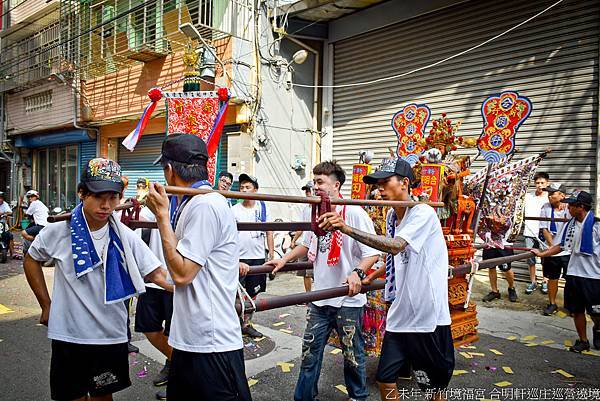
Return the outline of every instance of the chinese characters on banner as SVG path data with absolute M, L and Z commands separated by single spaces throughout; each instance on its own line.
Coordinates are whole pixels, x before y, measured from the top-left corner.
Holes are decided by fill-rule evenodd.
M 178 133 L 185 133 L 195 135 L 207 142 L 219 113 L 219 98 L 217 92 L 190 92 L 188 93 L 165 93 L 167 109 L 167 135 Z M 216 173 L 216 160 L 217 156 L 216 153 L 209 158 L 207 163 L 208 173 L 210 182 L 214 182 L 214 178 Z
M 441 200 L 441 188 L 440 183 L 443 176 L 443 172 L 444 166 L 439 164 L 423 164 L 421 172 L 421 187 L 423 194 L 426 194 L 429 200 L 433 202 L 437 202 Z
M 363 181 L 363 176 L 370 174 L 371 170 L 371 165 L 367 164 L 357 164 L 353 166 L 352 175 L 352 180 L 351 199 L 366 199 L 366 193 L 367 185 Z
M 424 104 L 409 104 L 400 111 L 395 114 L 392 119 L 392 127 L 395 132 L 398 139 L 397 156 L 403 159 L 414 166 L 418 160 L 420 155 L 425 149 L 422 142 L 424 137 L 426 126 L 430 118 L 431 113 L 429 107 Z

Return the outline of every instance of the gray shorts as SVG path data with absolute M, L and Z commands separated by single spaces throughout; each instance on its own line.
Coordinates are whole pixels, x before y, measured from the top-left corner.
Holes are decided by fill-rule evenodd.
M 540 249 L 539 239 L 533 237 L 525 236 L 524 237 L 524 243 L 526 248 L 536 249 Z M 526 262 L 528 266 L 535 265 L 536 263 L 536 256 L 526 259 Z

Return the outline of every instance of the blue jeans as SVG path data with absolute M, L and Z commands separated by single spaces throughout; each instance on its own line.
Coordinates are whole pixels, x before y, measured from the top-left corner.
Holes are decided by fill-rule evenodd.
M 319 307 L 311 304 L 307 318 L 307 324 L 304 334 L 302 350 L 302 362 L 294 396 L 295 401 L 313 401 L 318 393 L 318 384 L 322 363 L 324 349 L 332 329 L 336 329 L 341 343 L 344 359 L 344 375 L 346 387 L 350 397 L 359 400 L 365 400 L 369 395 L 366 383 L 366 376 L 364 342 L 362 330 L 363 307 L 345 307 L 337 308 L 329 306 Z

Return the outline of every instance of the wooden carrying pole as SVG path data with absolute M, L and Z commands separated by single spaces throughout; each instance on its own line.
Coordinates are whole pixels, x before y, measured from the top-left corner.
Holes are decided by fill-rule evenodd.
M 238 199 L 243 199 L 276 202 L 292 203 L 311 204 L 321 204 L 321 197 L 311 196 L 313 197 L 282 195 L 238 192 L 234 191 L 222 191 L 218 190 L 171 186 L 165 187 L 167 193 L 175 195 L 200 195 L 210 193 L 218 193 L 227 198 Z M 404 201 L 368 200 L 337 198 L 329 201 L 333 205 L 350 205 L 363 206 L 394 207 L 412 207 L 424 203 L 434 207 L 444 207 L 444 202 L 426 202 Z M 51 223 L 71 219 L 71 213 L 65 213 L 63 214 L 49 217 L 47 221 Z M 132 203 L 127 203 L 122 205 L 117 206 L 116 211 L 133 207 Z M 157 227 L 147 227 L 151 229 Z
M 249 302 L 245 302 L 245 311 L 249 312 L 256 311 L 262 311 L 316 301 L 348 295 L 348 285 L 326 289 L 280 296 L 271 298 L 261 298 L 255 301 L 256 309 L 253 308 Z M 479 269 L 484 269 L 515 261 L 526 259 L 535 255 L 531 252 L 525 252 L 517 254 L 498 258 L 490 259 L 479 262 Z M 377 280 L 369 285 L 363 285 L 361 289 L 361 293 L 383 289 L 385 284 L 384 280 Z M 454 267 L 451 273 L 455 276 L 464 275 L 471 272 L 472 267 L 469 263 Z M 297 263 L 287 265 L 280 271 L 305 270 L 307 266 L 313 267 L 311 263 Z M 255 266 L 250 268 L 250 272 L 261 272 L 255 274 L 262 274 L 273 270 L 269 265 L 265 272 L 264 264 L 263 266 Z M 237 302 L 236 307 L 239 315 L 241 312 L 241 305 Z

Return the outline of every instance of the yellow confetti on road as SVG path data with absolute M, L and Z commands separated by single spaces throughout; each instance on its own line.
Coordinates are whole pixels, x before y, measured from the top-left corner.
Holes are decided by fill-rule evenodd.
M 279 329 L 279 331 L 287 334 L 292 334 L 293 332 L 292 330 L 284 329 Z
M 570 347 L 574 345 L 573 344 L 571 340 L 566 340 L 565 339 L 564 344 L 566 347 Z
M 507 381 L 503 381 L 493 384 L 498 387 L 506 387 L 512 385 L 512 383 Z
M 248 379 L 248 386 L 251 387 L 259 382 L 257 381 L 259 380 L 254 379 Z
M 273 324 L 274 327 L 278 327 L 286 324 L 284 323 L 286 322 L 278 322 Z
M 530 347 L 538 346 L 540 344 L 536 343 L 528 343 L 526 344 L 525 345 L 525 346 Z
M 489 349 L 490 351 L 491 352 L 497 355 L 503 355 L 503 353 L 495 349 Z
M 523 337 L 522 340 L 525 341 L 529 341 L 533 340 L 538 337 L 535 335 L 530 335 Z
M 514 374 L 514 372 L 511 368 L 507 366 L 503 366 L 502 368 L 505 373 L 510 374 Z
M 290 315 L 289 313 L 285 313 L 280 315 L 279 316 L 280 319 L 290 316 Z
M 277 364 L 276 365 L 281 367 L 282 372 L 287 373 L 289 373 L 290 372 L 292 367 L 294 367 L 294 365 L 293 363 L 281 362 L 277 362 Z
M 476 356 L 483 357 L 486 355 L 484 353 L 474 352 L 470 352 L 468 353 L 472 356 Z
M 476 349 L 476 346 L 461 346 L 461 348 L 466 349 Z
M 473 358 L 470 353 L 466 352 L 459 352 L 460 355 L 467 359 L 471 359 Z
M 259 342 L 265 339 L 267 337 L 262 336 L 264 337 L 256 338 L 252 341 L 256 342 Z
M 583 354 L 587 355 L 600 356 L 600 354 L 597 353 L 593 351 L 587 350 L 586 351 L 582 351 L 582 355 Z
M 348 395 L 348 393 L 345 385 L 339 384 L 340 385 L 336 385 L 335 388 L 341 392 L 347 395 Z
M 513 341 L 517 339 L 517 336 L 513 336 L 515 335 L 507 337 L 507 340 Z
M 559 369 L 552 372 L 553 373 L 558 373 L 565 377 L 566 378 L 571 378 L 575 377 L 575 376 L 567 372 L 562 369 Z
M 553 344 L 556 342 L 552 340 L 545 340 L 541 342 L 540 341 L 540 345 L 546 345 Z
M 334 348 L 336 349 L 333 349 L 330 353 L 334 355 L 337 354 L 341 353 L 342 351 L 342 350 L 338 348 Z
M 562 311 L 558 311 L 556 314 L 559 318 L 563 318 L 567 317 L 567 314 L 566 313 Z
M 2 304 L 0 304 L 0 314 L 6 314 L 14 312 L 13 310 L 9 308 Z
M 469 372 L 465 370 L 454 370 L 453 372 L 453 376 L 459 376 L 465 374 L 466 374 Z

